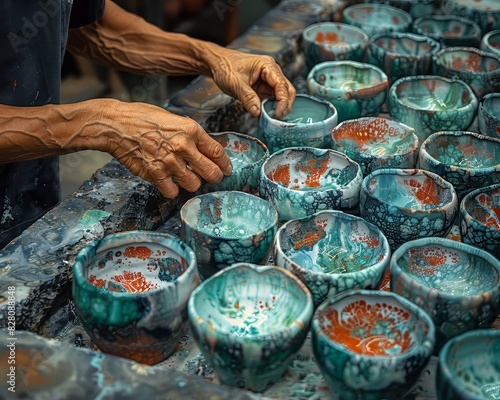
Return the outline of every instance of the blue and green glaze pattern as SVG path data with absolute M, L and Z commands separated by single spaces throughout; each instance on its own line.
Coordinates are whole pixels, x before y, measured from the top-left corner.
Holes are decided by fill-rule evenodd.
M 383 279 L 389 264 L 391 252 L 386 238 L 377 227 L 361 218 L 339 211 L 323 211 L 306 218 L 288 221 L 278 229 L 275 242 L 273 259 L 277 265 L 285 268 L 301 279 L 307 286 L 312 293 L 316 307 L 329 297 L 351 289 L 377 289 Z
M 289 272 L 276 266 L 260 266 L 244 263 L 236 263 L 202 282 L 199 288 L 193 292 L 188 305 L 188 313 L 192 333 L 202 353 L 215 370 L 222 383 L 258 392 L 264 391 L 275 383 L 283 374 L 301 347 L 308 333 L 314 307 L 311 294 L 303 283 Z
M 500 139 L 500 93 L 489 93 L 480 100 L 478 109 L 477 118 L 479 132 L 484 135 L 495 138 Z

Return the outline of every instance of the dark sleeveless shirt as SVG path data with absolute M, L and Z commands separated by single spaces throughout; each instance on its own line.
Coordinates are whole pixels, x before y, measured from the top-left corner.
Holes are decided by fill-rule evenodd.
M 93 22 L 101 17 L 104 9 L 104 0 L 0 0 L 0 104 L 28 107 L 60 103 L 61 70 L 69 28 L 82 26 Z M 58 158 L 47 158 L 33 161 L 26 161 L 0 165 L 0 249 L 59 202 L 60 191 Z

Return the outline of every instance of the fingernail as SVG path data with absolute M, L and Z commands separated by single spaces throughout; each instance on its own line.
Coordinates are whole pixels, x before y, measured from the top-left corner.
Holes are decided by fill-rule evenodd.
M 256 116 L 258 114 L 259 110 L 259 109 L 256 105 L 252 105 L 254 106 L 251 106 L 250 110 L 249 110 L 252 115 Z

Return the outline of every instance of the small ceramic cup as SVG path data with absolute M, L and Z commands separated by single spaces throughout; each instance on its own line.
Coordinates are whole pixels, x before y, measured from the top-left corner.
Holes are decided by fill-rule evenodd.
M 481 39 L 480 46 L 479 44 L 480 49 L 487 52 L 492 53 L 500 57 L 500 29 L 498 30 L 491 31 L 485 34 Z
M 486 136 L 500 139 L 500 93 L 489 93 L 480 100 L 477 115 L 477 119 L 479 132 Z
M 264 137 L 264 140 L 271 154 L 284 148 L 301 146 L 321 148 L 331 148 L 331 131 L 337 125 L 338 117 L 337 111 L 330 101 L 304 94 L 297 94 L 292 108 L 287 116 L 280 120 L 276 118 L 274 112 L 276 104 L 275 98 L 271 98 L 265 99 L 262 103 L 259 125 Z
M 193 292 L 188 305 L 188 315 L 193 336 L 200 350 L 210 364 L 214 368 L 221 383 L 257 392 L 261 392 L 272 386 L 283 374 L 301 347 L 309 330 L 314 307 L 311 294 L 307 288 L 300 280 L 284 269 L 276 266 L 260 266 L 244 263 L 237 263 L 208 278 Z
M 316 362 L 330 390 L 333 400 L 356 400 L 360 399 L 383 400 L 398 400 L 404 398 L 411 390 L 416 383 L 421 372 L 429 361 L 434 348 L 434 325 L 428 314 L 422 309 L 401 296 L 390 292 L 373 290 L 352 290 L 329 298 L 316 309 L 311 326 L 312 344 Z
M 363 117 L 342 122 L 332 130 L 332 148 L 345 154 L 360 165 L 364 176 L 378 169 L 387 168 L 415 168 L 419 149 L 419 142 L 414 129 L 402 123 L 383 117 Z
M 192 249 L 179 239 L 166 233 L 143 231 L 130 231 L 107 235 L 99 241 L 92 242 L 79 252 L 73 265 L 73 280 L 72 293 L 78 317 L 93 342 L 104 352 L 131 359 L 144 364 L 155 364 L 164 360 L 174 352 L 187 324 L 187 304 L 190 294 L 200 283 L 195 255 Z
M 239 191 L 220 191 L 200 195 L 192 198 L 185 203 L 180 210 L 181 228 L 181 238 L 195 251 L 201 278 L 205 279 L 222 269 L 238 262 L 244 262 L 258 264 L 266 262 L 271 251 L 271 247 L 277 230 L 278 214 L 275 208 L 267 201 L 255 195 Z
M 330 101 L 335 107 L 338 113 L 338 122 L 361 117 L 379 115 L 386 100 L 389 83 L 387 75 L 379 68 L 371 64 L 353 61 L 332 61 L 318 64 L 309 72 L 306 78 L 306 85 L 309 94 Z
M 474 1 L 466 0 L 441 0 L 441 13 L 447 15 L 458 15 L 466 18 L 472 20 L 479 25 L 484 35 L 485 34 L 492 30 L 500 29 L 500 3 L 496 0 L 478 0 Z

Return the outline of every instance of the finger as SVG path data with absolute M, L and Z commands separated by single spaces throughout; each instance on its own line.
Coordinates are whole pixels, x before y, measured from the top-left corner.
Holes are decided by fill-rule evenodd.
M 166 171 L 165 166 L 159 166 L 155 163 L 147 167 L 147 174 L 145 174 L 145 179 L 154 184 L 165 198 L 173 198 L 177 197 L 179 193 L 179 189 L 178 185 L 173 182 L 172 178 Z
M 197 145 L 200 153 L 208 159 L 212 161 L 222 172 L 226 177 L 232 173 L 232 168 L 231 161 L 224 148 L 221 144 L 207 134 L 206 133 L 200 137 Z M 206 161 L 201 158 L 196 163 L 203 163 Z M 192 168 L 193 166 L 192 161 L 188 161 Z

